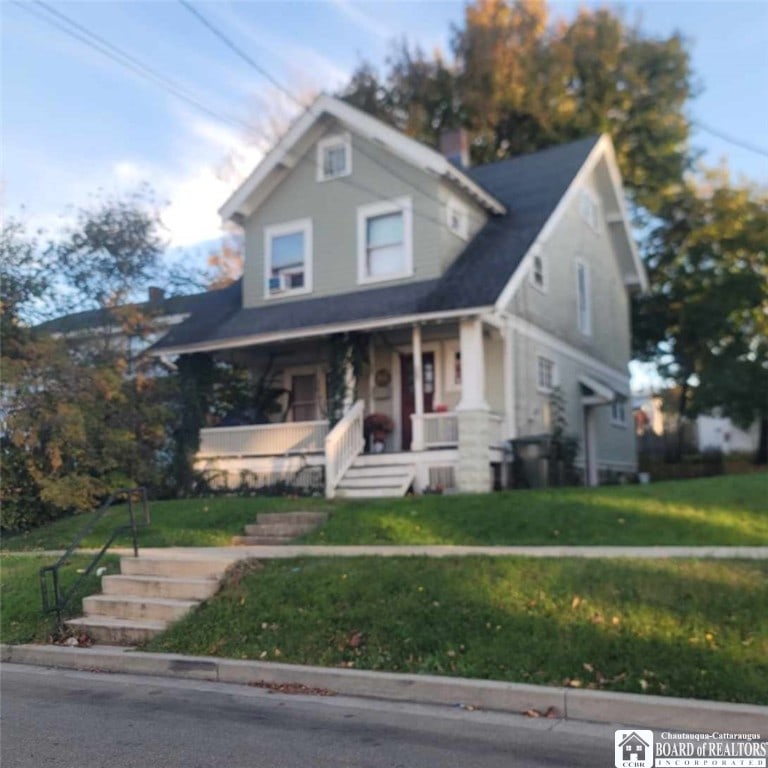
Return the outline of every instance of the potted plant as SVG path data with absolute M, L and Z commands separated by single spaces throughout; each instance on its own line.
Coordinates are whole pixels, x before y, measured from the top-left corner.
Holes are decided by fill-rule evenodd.
M 394 429 L 394 422 L 388 415 L 380 413 L 372 413 L 367 416 L 364 421 L 364 435 L 366 442 L 372 452 L 379 453 L 383 451 L 386 438 Z

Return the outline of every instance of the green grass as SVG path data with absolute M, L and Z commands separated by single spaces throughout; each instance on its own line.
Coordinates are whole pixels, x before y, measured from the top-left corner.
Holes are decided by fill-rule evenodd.
M 302 499 L 250 497 L 213 497 L 213 498 L 150 502 L 151 525 L 140 530 L 139 546 L 150 547 L 181 546 L 229 546 L 233 535 L 242 535 L 244 525 L 255 522 L 258 512 L 298 509 L 313 509 L 328 506 L 324 499 Z M 2 548 L 9 551 L 53 550 L 66 548 L 76 534 L 88 521 L 90 515 L 80 514 L 61 519 L 28 532 L 3 537 Z M 126 507 L 116 507 L 104 515 L 92 532 L 82 542 L 82 547 L 101 547 L 111 532 L 118 525 L 128 521 Z M 115 546 L 130 546 L 130 536 L 126 535 L 117 539 Z
M 41 593 L 38 573 L 42 566 L 53 565 L 55 557 L 5 555 L 0 556 L 0 640 L 5 643 L 45 642 L 54 629 L 55 619 L 53 615 L 43 616 L 41 612 Z M 91 558 L 84 556 L 75 556 L 60 571 L 61 585 L 65 589 L 78 578 L 77 569 L 87 566 Z M 71 604 L 72 608 L 70 615 L 81 615 L 81 597 L 99 591 L 100 579 L 93 575 L 85 580 Z M 117 558 L 108 555 L 100 562 L 113 573 L 118 572 Z
M 768 562 L 535 560 L 516 558 L 359 558 L 342 560 L 310 558 L 238 566 L 221 592 L 149 645 L 150 650 L 379 670 L 450 675 L 551 685 L 570 684 L 577 687 L 768 704 Z
M 429 496 L 338 505 L 327 526 L 304 539 L 307 543 L 346 544 L 587 545 L 768 545 L 768 473 L 653 484 L 594 488 L 565 488 L 530 491 L 517 491 L 475 496 Z
M 345 544 L 612 545 L 768 545 L 768 473 L 628 486 L 518 491 L 472 496 L 428 496 L 376 501 L 330 501 L 316 499 L 221 497 L 151 503 L 152 524 L 140 534 L 140 544 L 147 547 L 228 545 L 233 535 L 241 534 L 244 525 L 255 521 L 258 512 L 303 509 L 331 509 L 332 517 L 326 526 L 303 540 L 307 543 Z M 4 537 L 2 547 L 8 551 L 64 548 L 87 521 L 87 515 L 76 515 L 20 535 Z M 100 547 L 116 523 L 126 521 L 125 509 L 117 508 L 106 515 L 82 546 Z M 128 536 L 116 543 L 128 545 Z

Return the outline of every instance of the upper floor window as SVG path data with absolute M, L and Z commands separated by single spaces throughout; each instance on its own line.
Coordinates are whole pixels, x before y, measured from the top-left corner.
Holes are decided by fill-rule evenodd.
M 412 211 L 410 197 L 358 207 L 358 278 L 360 283 L 381 281 L 410 276 L 413 272 L 412 243 Z
M 446 205 L 446 213 L 447 223 L 449 230 L 459 237 L 465 240 L 469 239 L 469 209 L 461 202 L 455 198 L 451 198 Z
M 577 264 L 577 304 L 578 312 L 577 317 L 579 330 L 586 335 L 591 335 L 591 311 L 590 288 L 590 282 L 588 266 L 580 260 Z
M 310 219 L 305 219 L 265 228 L 265 258 L 266 296 L 270 297 L 292 293 L 309 292 L 311 288 L 311 269 L 312 227 Z
M 317 149 L 317 167 L 318 181 L 325 181 L 349 175 L 351 171 L 351 142 L 350 133 L 330 136 L 318 142 Z
M 546 259 L 542 253 L 539 251 L 534 253 L 530 273 L 530 281 L 533 286 L 542 292 L 546 292 L 547 288 Z
M 555 367 L 555 363 L 550 359 L 543 356 L 538 356 L 537 361 L 537 386 L 540 391 L 547 393 L 552 392 L 556 384 Z
M 579 210 L 582 218 L 595 232 L 599 232 L 600 226 L 600 211 L 599 204 L 596 198 L 590 191 L 583 189 L 580 194 L 579 203 Z

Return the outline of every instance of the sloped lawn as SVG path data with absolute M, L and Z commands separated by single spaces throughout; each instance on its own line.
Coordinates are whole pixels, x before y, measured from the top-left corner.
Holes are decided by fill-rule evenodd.
M 221 592 L 149 645 L 150 650 L 364 669 L 465 676 L 477 678 L 767 704 L 768 692 L 768 562 L 527 560 L 520 558 L 359 558 L 342 560 L 312 558 L 236 565 Z
M 408 498 L 394 502 L 383 500 L 337 506 L 327 525 L 303 540 L 308 543 L 344 544 L 589 545 L 768 545 L 768 473 L 640 485 L 591 488 L 565 488 L 531 491 L 517 491 L 475 496 L 428 496 Z
M 39 578 L 39 568 L 55 563 L 56 558 L 50 557 L 4 554 L 0 559 L 0 643 L 45 642 L 54 629 L 55 617 L 51 614 L 44 617 L 41 612 L 41 596 Z M 77 569 L 86 567 L 90 563 L 91 557 L 75 556 L 60 571 L 61 586 L 66 589 L 78 579 Z M 100 579 L 91 574 L 84 582 L 72 604 L 68 615 L 74 616 L 81 615 L 81 598 L 100 590 Z M 111 573 L 119 573 L 118 558 L 108 555 L 99 562 Z
M 255 522 L 258 513 L 308 509 L 331 511 L 328 524 L 302 541 L 315 544 L 364 544 L 591 545 L 768 545 L 768 473 L 757 474 L 617 487 L 552 489 L 460 496 L 428 496 L 366 501 L 330 501 L 320 498 L 217 497 L 151 503 L 152 524 L 140 533 L 141 546 L 224 546 L 249 523 Z M 3 550 L 63 549 L 87 520 L 87 515 L 75 515 L 23 534 L 2 537 Z M 128 519 L 125 510 L 117 507 L 106 515 L 82 546 L 100 547 L 114 526 Z M 129 545 L 127 537 L 116 543 Z

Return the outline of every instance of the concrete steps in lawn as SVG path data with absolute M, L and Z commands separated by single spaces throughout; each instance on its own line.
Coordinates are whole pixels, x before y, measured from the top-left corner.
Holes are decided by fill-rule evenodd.
M 296 538 L 313 531 L 325 523 L 327 519 L 327 513 L 321 512 L 298 511 L 281 513 L 258 513 L 256 524 L 249 524 L 244 527 L 245 535 L 232 537 L 232 545 L 263 545 L 267 546 L 289 544 Z
M 102 576 L 102 594 L 92 595 L 83 599 L 84 617 L 68 620 L 65 624 L 72 630 L 85 633 L 98 643 L 121 645 L 144 643 L 197 607 L 201 601 L 215 594 L 226 569 L 237 557 L 212 557 L 189 555 L 180 556 L 169 550 L 169 554 L 153 553 L 136 557 L 122 557 L 120 563 L 121 573 Z
M 407 493 L 415 478 L 415 469 L 413 465 L 401 463 L 387 463 L 380 461 L 374 464 L 367 461 L 363 457 L 359 457 L 352 464 L 342 478 L 336 489 L 336 496 L 342 498 L 389 498 L 402 497 Z

